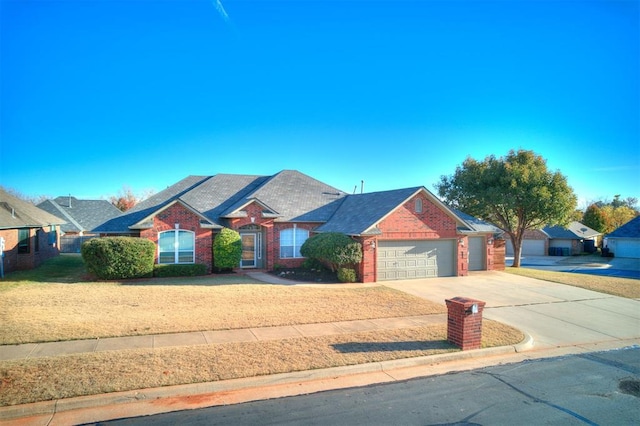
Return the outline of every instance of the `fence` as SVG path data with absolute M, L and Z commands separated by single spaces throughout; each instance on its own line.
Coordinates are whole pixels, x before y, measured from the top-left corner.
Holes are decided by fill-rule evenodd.
M 94 235 L 90 236 L 79 236 L 74 235 L 70 236 L 60 236 L 60 253 L 80 253 L 80 248 L 82 243 L 93 238 L 99 237 Z

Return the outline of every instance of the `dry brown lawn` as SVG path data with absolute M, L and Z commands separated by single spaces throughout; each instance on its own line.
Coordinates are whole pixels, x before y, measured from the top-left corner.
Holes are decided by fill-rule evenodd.
M 447 312 L 445 307 L 386 287 L 338 288 L 318 288 L 257 284 L 235 285 L 214 285 L 217 277 L 210 277 L 209 285 L 203 285 L 202 278 L 197 281 L 199 285 L 173 285 L 167 280 L 150 280 L 138 285 L 124 285 L 120 283 L 82 283 L 68 284 L 46 283 L 15 283 L 0 290 L 0 344 L 9 344 L 181 332 L 289 325 L 430 314 Z
M 84 282 L 84 272 L 77 258 L 62 257 L 33 272 L 14 274 L 0 283 L 0 343 L 5 344 L 181 332 L 291 325 L 446 313 L 446 307 L 382 286 L 361 287 L 327 286 L 322 288 L 263 284 L 242 276 L 211 276 L 192 278 L 139 280 L 126 282 Z M 458 350 L 446 342 L 446 324 L 435 326 L 266 341 L 113 351 L 0 362 L 0 405 L 11 405 L 62 398 L 152 387 L 204 382 L 347 365 L 427 355 Z M 502 324 L 485 319 L 482 345 L 488 347 L 515 344 L 522 340 L 523 333 Z
M 137 350 L 114 351 L 25 360 L 0 362 L 0 405 L 4 406 L 79 396 L 163 386 L 205 382 L 341 366 L 444 353 L 459 350 L 446 342 L 446 324 L 434 326 L 337 335 L 311 338 L 296 338 L 282 340 Z M 523 339 L 522 332 L 496 322 L 484 320 L 482 343 L 484 347 L 499 346 L 518 343 Z
M 504 272 L 564 284 L 583 288 L 612 295 L 629 298 L 640 298 L 640 280 L 614 277 L 591 275 L 585 274 L 561 272 L 541 270 L 526 268 L 513 268 L 507 267 Z

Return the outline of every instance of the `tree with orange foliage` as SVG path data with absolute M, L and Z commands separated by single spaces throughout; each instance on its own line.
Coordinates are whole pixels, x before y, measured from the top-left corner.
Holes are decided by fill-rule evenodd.
M 109 197 L 109 201 L 116 207 L 123 212 L 128 210 L 135 206 L 139 200 L 129 187 L 125 185 L 119 192 L 117 196 L 113 196 Z

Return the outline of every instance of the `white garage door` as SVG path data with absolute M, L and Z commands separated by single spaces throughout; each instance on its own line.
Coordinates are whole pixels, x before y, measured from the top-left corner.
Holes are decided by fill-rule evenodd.
M 569 248 L 570 250 L 572 247 L 572 240 L 564 239 L 551 239 L 549 242 L 549 247 Z
M 450 276 L 455 276 L 455 244 L 457 240 L 420 240 L 418 241 L 381 241 L 378 246 L 377 281 Z
M 615 257 L 630 258 L 640 258 L 640 240 L 627 240 L 617 239 L 615 242 L 615 246 L 613 249 L 614 255 Z
M 471 271 L 485 270 L 485 258 L 486 253 L 484 241 L 484 237 L 468 237 L 469 244 L 468 255 L 469 265 L 468 269 Z
M 523 240 L 521 256 L 542 256 L 546 255 L 545 250 L 545 240 L 538 240 L 527 239 Z M 513 256 L 514 252 L 512 244 L 510 240 L 507 240 L 507 255 Z

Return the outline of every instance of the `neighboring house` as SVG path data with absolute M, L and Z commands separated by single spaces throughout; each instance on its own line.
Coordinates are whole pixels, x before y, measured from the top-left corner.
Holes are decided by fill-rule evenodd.
M 636 216 L 636 217 L 607 235 L 605 239 L 605 246 L 613 253 L 615 257 L 640 259 L 640 216 Z
M 299 250 L 305 240 L 315 233 L 338 232 L 346 234 L 363 244 L 363 257 L 358 274 L 362 282 L 442 276 L 462 276 L 468 274 L 470 237 L 474 238 L 474 253 L 482 260 L 474 263 L 474 268 L 489 270 L 504 267 L 504 259 L 496 261 L 492 230 L 476 230 L 423 187 L 350 195 L 296 171 L 286 170 L 270 176 L 236 175 L 190 176 L 138 204 L 134 208 L 96 228 L 101 235 L 128 235 L 151 239 L 158 247 L 156 263 L 203 263 L 211 272 L 213 265 L 212 244 L 215 237 L 224 226 L 240 232 L 243 250 L 240 269 L 257 268 L 271 270 L 277 265 L 288 267 L 302 266 L 303 260 Z
M 545 256 L 548 252 L 548 243 L 549 245 L 548 235 L 541 230 L 526 230 L 523 238 L 522 245 L 521 256 Z M 513 246 L 511 240 L 507 236 L 506 253 L 509 257 L 514 255 Z
M 577 221 L 573 221 L 567 227 L 557 226 L 547 226 L 540 230 L 529 230 L 525 231 L 522 248 L 522 256 L 540 256 L 553 255 L 566 256 L 595 251 L 598 243 L 598 239 L 602 234 Z M 510 239 L 507 243 L 507 255 L 513 256 L 513 249 Z
M 44 261 L 59 254 L 59 237 L 58 228 L 66 222 L 28 202 L 13 196 L 0 188 L 0 238 L 4 240 L 3 261 L 4 272 L 10 272 L 18 270 L 31 269 L 38 266 Z
M 598 239 L 602 234 L 595 230 L 577 221 L 573 221 L 566 227 L 558 226 L 546 227 L 542 230 L 549 237 L 548 248 L 549 255 L 576 255 L 585 252 L 591 253 L 597 251 Z
M 36 206 L 66 221 L 66 224 L 61 226 L 61 232 L 60 251 L 64 253 L 79 253 L 82 242 L 98 235 L 93 232 L 93 229 L 107 221 L 122 215 L 122 212 L 107 200 L 82 200 L 69 196 L 61 196 L 52 200 L 49 199 Z

